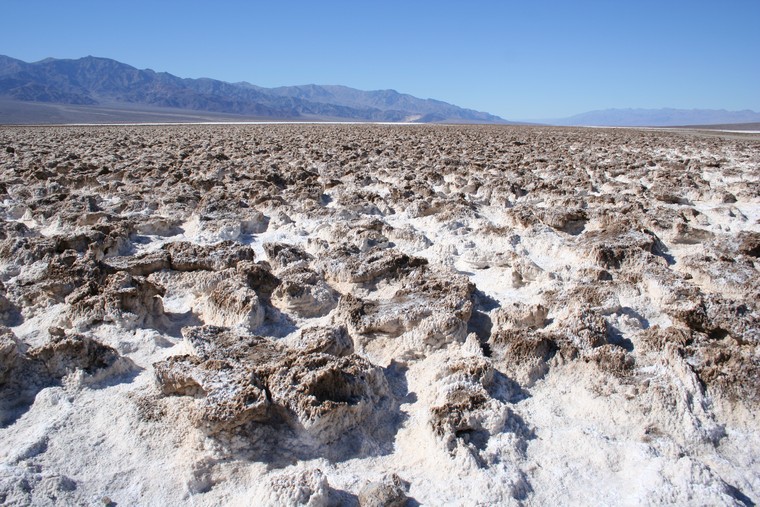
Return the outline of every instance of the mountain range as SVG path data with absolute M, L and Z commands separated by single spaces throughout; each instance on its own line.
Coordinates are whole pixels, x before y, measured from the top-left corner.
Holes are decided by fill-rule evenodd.
M 760 122 L 760 113 L 749 110 L 733 111 L 705 109 L 683 109 L 663 108 L 661 109 L 611 109 L 591 111 L 565 118 L 540 121 L 543 123 L 564 126 L 664 126 L 699 126 L 741 124 L 748 124 Z
M 176 118 L 215 119 L 335 120 L 346 121 L 488 123 L 511 123 L 495 115 L 458 107 L 438 100 L 418 98 L 392 90 L 363 91 L 343 86 L 325 86 L 313 85 L 264 88 L 244 82 L 232 83 L 206 78 L 195 79 L 181 78 L 168 73 L 142 70 L 114 60 L 90 56 L 74 60 L 49 58 L 38 62 L 30 63 L 0 55 L 0 123 L 60 123 L 86 121 L 99 118 L 106 122 L 124 118 L 131 122 L 140 117 L 157 121 Z
M 208 121 L 328 121 L 515 124 L 496 115 L 462 108 L 439 100 L 418 98 L 392 90 L 365 91 L 338 85 L 309 85 L 266 88 L 245 82 L 231 83 L 208 78 L 190 79 L 148 69 L 142 70 L 111 59 L 90 56 L 78 59 L 45 59 L 32 64 L 0 54 L 0 124 L 57 123 L 201 122 Z M 760 113 L 748 110 L 665 109 L 609 109 L 588 112 L 565 118 L 534 121 L 530 123 L 566 126 L 698 126 L 743 124 L 747 128 L 758 129 Z

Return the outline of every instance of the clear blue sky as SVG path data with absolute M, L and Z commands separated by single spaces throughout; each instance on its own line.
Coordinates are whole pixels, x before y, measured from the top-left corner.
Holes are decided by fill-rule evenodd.
M 432 97 L 512 119 L 553 118 L 609 107 L 752 109 L 760 112 L 760 0 L 664 0 L 552 1 L 548 0 L 458 1 L 236 1 L 6 0 L 1 5 L 0 54 L 34 62 L 46 57 L 77 58 L 88 55 L 109 57 L 134 66 L 168 72 L 183 77 L 211 77 L 227 81 L 246 81 L 263 86 L 303 84 L 342 84 L 366 90 L 390 88 L 424 98 Z

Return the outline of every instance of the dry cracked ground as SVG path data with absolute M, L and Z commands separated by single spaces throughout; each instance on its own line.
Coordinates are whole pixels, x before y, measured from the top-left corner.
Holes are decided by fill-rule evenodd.
M 0 136 L 0 502 L 5 505 L 452 505 L 653 504 L 754 505 L 760 501 L 760 277 L 760 139 L 659 131 L 463 126 L 301 125 L 2 127 Z

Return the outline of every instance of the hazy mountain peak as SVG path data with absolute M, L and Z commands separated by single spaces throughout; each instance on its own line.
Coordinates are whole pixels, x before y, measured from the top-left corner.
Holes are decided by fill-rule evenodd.
M 545 123 L 569 126 L 678 126 L 724 124 L 760 122 L 760 113 L 746 109 L 738 111 L 730 111 L 723 109 L 688 109 L 666 108 L 653 109 L 641 108 L 611 108 L 613 109 L 595 110 L 565 118 L 549 120 Z

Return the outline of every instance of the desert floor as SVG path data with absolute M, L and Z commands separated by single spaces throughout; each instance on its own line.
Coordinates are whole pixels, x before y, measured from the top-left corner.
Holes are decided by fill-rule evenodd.
M 7 505 L 640 505 L 645 504 L 754 505 L 760 502 L 760 138 L 749 135 L 668 131 L 528 127 L 284 124 L 189 126 L 0 127 L 0 503 Z

